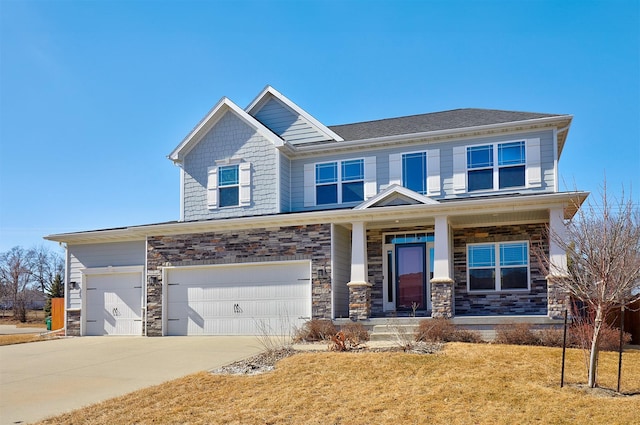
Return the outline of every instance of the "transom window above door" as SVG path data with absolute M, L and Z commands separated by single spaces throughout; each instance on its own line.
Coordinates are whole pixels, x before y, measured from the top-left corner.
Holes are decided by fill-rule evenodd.
M 348 202 L 356 202 L 364 200 L 364 159 L 339 161 L 315 164 L 316 204 L 321 205 Z

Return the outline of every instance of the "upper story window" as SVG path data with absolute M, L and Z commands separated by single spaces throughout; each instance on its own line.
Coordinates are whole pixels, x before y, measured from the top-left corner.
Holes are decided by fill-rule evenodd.
M 235 206 L 239 205 L 239 169 L 238 165 L 233 165 L 229 166 L 223 166 L 218 168 L 218 177 L 219 203 L 219 207 Z
M 487 190 L 491 190 L 497 187 L 501 189 L 525 186 L 525 141 L 519 141 L 517 142 L 503 143 L 492 145 L 488 145 L 467 147 L 467 167 L 468 191 Z
M 528 241 L 496 243 L 482 244 L 471 244 L 467 246 L 467 286 L 469 291 L 491 291 L 524 290 L 529 289 L 529 268 Z
M 423 195 L 435 196 L 440 195 L 441 190 L 440 185 L 440 149 L 432 149 L 426 151 L 402 153 L 393 154 L 389 155 L 389 184 L 397 184 L 407 188 Z
M 339 204 L 343 203 L 360 202 L 376 194 L 376 157 L 367 157 L 367 158 L 304 164 L 304 206 Z
M 540 162 L 540 138 L 493 144 L 455 147 L 453 151 L 454 169 L 453 187 L 455 192 L 467 192 L 509 189 L 531 187 L 540 187 L 542 184 Z
M 207 196 L 207 207 L 210 209 L 239 206 L 249 206 L 251 203 L 251 164 L 238 159 L 229 159 L 231 160 L 216 161 L 219 165 L 208 168 Z
M 316 164 L 315 169 L 316 193 L 316 204 L 321 205 L 346 202 L 355 202 L 364 200 L 364 159 L 357 159 L 355 160 L 340 161 Z
M 407 188 L 421 194 L 427 194 L 427 152 L 418 152 L 416 153 L 408 153 L 402 155 L 402 185 Z

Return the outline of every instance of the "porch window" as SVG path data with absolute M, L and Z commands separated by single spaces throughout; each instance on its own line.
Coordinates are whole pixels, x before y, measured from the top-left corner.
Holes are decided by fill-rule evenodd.
M 483 244 L 471 244 L 467 246 L 467 258 L 468 268 L 467 285 L 469 291 L 490 291 L 523 290 L 529 289 L 529 265 L 528 242 L 514 242 Z

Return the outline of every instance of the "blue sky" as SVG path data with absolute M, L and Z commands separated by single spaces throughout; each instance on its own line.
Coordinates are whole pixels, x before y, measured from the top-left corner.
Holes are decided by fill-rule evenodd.
M 166 156 L 223 95 L 244 107 L 269 83 L 325 124 L 331 125 L 468 107 L 571 114 L 575 116 L 559 166 L 565 188 L 598 192 L 606 172 L 609 190 L 618 195 L 623 184 L 638 200 L 640 185 L 640 2 L 636 1 L 272 1 L 31 1 L 0 0 L 0 253 L 14 246 L 56 245 L 42 240 L 42 235 L 177 220 L 179 216 L 179 172 Z

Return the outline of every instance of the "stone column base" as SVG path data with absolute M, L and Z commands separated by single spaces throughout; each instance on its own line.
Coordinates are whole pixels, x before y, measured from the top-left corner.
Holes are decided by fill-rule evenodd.
M 347 285 L 349 289 L 349 318 L 354 321 L 361 320 L 365 320 L 369 318 L 371 314 L 371 290 L 372 284 L 365 282 L 349 282 Z
M 449 278 L 435 278 L 430 281 L 431 285 L 431 292 L 432 314 L 432 318 L 449 318 L 453 317 L 453 289 L 454 281 Z
M 562 276 L 546 275 L 548 296 L 547 303 L 548 317 L 552 319 L 563 319 L 565 310 L 570 310 L 570 300 L 569 293 L 565 290 L 561 288 L 558 281 L 564 277 Z
M 81 310 L 77 309 L 70 310 L 70 308 L 67 312 L 66 332 L 65 336 L 81 336 Z

